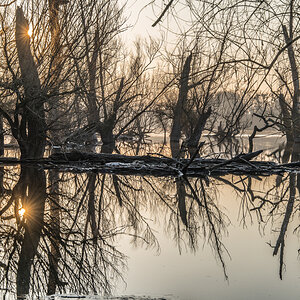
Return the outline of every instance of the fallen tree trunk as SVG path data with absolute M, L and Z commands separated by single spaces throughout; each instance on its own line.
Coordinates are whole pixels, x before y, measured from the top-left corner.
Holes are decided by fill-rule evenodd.
M 229 174 L 240 175 L 254 175 L 265 176 L 273 174 L 278 174 L 286 172 L 300 171 L 300 162 L 296 162 L 288 164 L 277 164 L 274 162 L 252 160 L 263 152 L 259 151 L 245 154 L 240 154 L 231 159 L 209 159 L 195 158 L 192 162 L 188 159 L 177 159 L 166 157 L 148 156 L 129 156 L 114 154 L 109 154 L 99 153 L 101 154 L 74 152 L 67 153 L 55 153 L 48 158 L 40 159 L 27 159 L 5 158 L 0 158 L 0 165 L 24 164 L 37 166 L 46 169 L 56 169 L 62 172 L 85 172 L 108 173 L 130 175 L 174 176 L 176 177 L 185 175 L 191 177 L 221 176 Z

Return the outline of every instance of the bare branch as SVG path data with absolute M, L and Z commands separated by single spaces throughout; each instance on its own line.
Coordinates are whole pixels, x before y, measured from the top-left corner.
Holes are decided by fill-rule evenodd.
M 161 21 L 163 17 L 169 9 L 172 4 L 174 1 L 175 0 L 170 0 L 168 4 L 167 4 L 165 8 L 162 12 L 158 18 L 152 25 L 152 27 L 154 27 Z

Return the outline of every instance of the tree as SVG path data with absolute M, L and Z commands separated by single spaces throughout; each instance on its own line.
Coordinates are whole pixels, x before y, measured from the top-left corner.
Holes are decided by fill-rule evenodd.
M 231 0 L 220 3 L 213 1 L 202 3 L 187 0 L 180 2 L 169 1 L 163 9 L 158 10 L 158 18 L 154 24 L 163 23 L 165 18 L 185 18 L 186 23 L 178 22 L 181 29 L 193 39 L 196 40 L 203 28 L 217 40 L 222 40 L 227 34 L 226 41 L 228 46 L 226 52 L 229 58 L 226 63 L 230 63 L 238 68 L 246 67 L 249 72 L 256 70 L 256 91 L 254 89 L 252 100 L 258 94 L 266 93 L 265 85 L 269 86 L 272 93 L 276 95 L 279 108 L 277 112 L 273 109 L 273 114 L 276 112 L 274 123 L 282 122 L 282 126 L 276 126 L 286 134 L 288 146 L 293 142 L 296 148 L 299 140 L 299 77 L 297 53 L 299 48 L 298 43 L 300 37 L 296 14 L 299 7 L 299 2 L 294 0 L 266 2 L 256 2 L 246 1 L 240 2 Z M 226 34 L 222 25 L 231 22 L 231 30 Z M 153 3 L 159 5 L 160 1 L 155 1 Z M 190 14 L 184 14 L 188 10 Z M 180 8 L 177 13 L 176 7 Z M 224 20 L 223 24 L 218 21 Z
M 8 120 L 11 125 L 13 134 L 19 144 L 22 158 L 28 158 L 33 157 L 37 158 L 42 157 L 45 149 L 46 133 L 45 110 L 44 112 L 45 99 L 42 93 L 40 81 L 36 65 L 33 58 L 30 47 L 30 38 L 28 34 L 29 25 L 23 14 L 22 8 L 17 8 L 16 13 L 16 45 L 21 74 L 21 83 L 24 93 L 19 100 L 20 113 L 21 120 L 13 120 L 5 114 L 8 118 Z
M 7 121 L 10 127 L 12 134 L 17 141 L 19 145 L 22 158 L 34 158 L 43 157 L 45 148 L 48 127 L 47 120 L 46 107 L 51 96 L 48 90 L 47 85 L 52 74 L 47 74 L 47 70 L 41 70 L 41 66 L 45 68 L 49 66 L 45 51 L 48 48 L 47 39 L 43 30 L 31 40 L 28 33 L 29 27 L 29 23 L 25 17 L 21 8 L 17 8 L 16 13 L 16 28 L 15 32 L 16 42 L 16 47 L 13 43 L 13 31 L 11 26 L 7 24 L 8 20 L 12 21 L 11 8 L 5 8 L 2 12 L 1 16 L 3 29 L 1 33 L 2 42 L 1 46 L 1 50 L 3 54 L 2 61 L 4 68 L 1 74 L 2 80 L 1 88 L 3 100 L 0 109 L 2 115 Z M 31 22 L 33 22 L 37 16 L 33 13 Z M 40 20 L 45 16 L 45 9 Z M 47 25 L 41 22 L 40 27 Z M 43 42 L 36 44 L 38 41 Z
M 141 41 L 137 41 L 134 48 L 129 53 L 126 49 L 126 47 L 117 36 L 122 29 L 123 23 L 121 12 L 116 5 L 108 8 L 106 19 L 100 18 L 95 21 L 95 25 L 84 32 L 83 49 L 84 61 L 78 61 L 77 71 L 80 83 L 83 88 L 82 99 L 86 106 L 87 114 L 87 125 L 89 129 L 90 139 L 95 132 L 99 133 L 103 144 L 101 152 L 112 152 L 115 148 L 115 140 L 121 135 L 131 130 L 134 122 L 138 120 L 143 110 L 151 99 L 151 97 L 155 97 L 155 91 L 150 92 L 151 75 L 148 70 L 154 59 L 159 49 L 159 45 L 152 40 L 149 45 L 145 44 Z M 83 27 L 85 22 L 93 23 L 84 16 L 82 19 Z M 88 14 L 99 16 L 95 11 Z M 99 23 L 104 21 L 105 25 Z M 81 9 L 86 11 L 85 7 Z M 109 25 L 111 21 L 113 25 Z

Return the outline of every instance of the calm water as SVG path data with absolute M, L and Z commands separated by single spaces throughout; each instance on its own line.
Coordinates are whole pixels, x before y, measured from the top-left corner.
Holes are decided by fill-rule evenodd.
M 66 295 L 133 295 L 140 298 L 193 299 L 298 299 L 300 290 L 300 262 L 298 258 L 299 240 L 299 199 L 297 174 L 256 178 L 229 176 L 221 178 L 195 179 L 108 175 L 90 173 L 76 174 L 44 171 L 40 168 L 26 168 L 6 167 L 0 171 L 3 175 L 0 208 L 0 268 L 2 295 L 8 299 L 15 299 L 14 293 L 29 294 L 29 299 L 54 292 Z M 265 148 L 271 149 L 272 141 Z M 54 299 L 66 299 L 58 296 Z M 94 296 L 89 299 L 101 299 Z
M 182 240 L 181 251 L 178 242 L 173 238 L 175 234 L 165 229 L 169 221 L 160 222 L 159 226 L 155 226 L 158 231 L 158 238 L 162 247 L 159 256 L 155 252 L 138 248 L 130 247 L 128 243 L 120 243 L 125 253 L 129 253 L 128 270 L 125 277 L 127 288 L 123 289 L 118 286 L 118 294 L 138 294 L 161 295 L 172 294 L 174 299 L 298 299 L 300 290 L 300 263 L 298 258 L 299 240 L 299 235 L 292 232 L 299 224 L 299 214 L 296 208 L 285 239 L 283 281 L 279 277 L 280 262 L 278 255 L 273 257 L 273 250 L 268 243 L 275 245 L 277 240 L 284 216 L 285 205 L 270 215 L 271 207 L 260 210 L 264 221 L 260 221 L 261 216 L 253 211 L 249 211 L 253 206 L 253 202 L 244 195 L 237 195 L 229 186 L 219 186 L 217 190 L 218 196 L 214 200 L 220 212 L 224 214 L 226 224 L 220 234 L 220 238 L 228 253 L 223 252 L 228 280 L 225 279 L 223 269 L 215 249 L 215 244 L 207 224 L 201 226 L 206 226 L 206 236 L 200 229 L 197 252 L 191 251 L 187 241 Z M 266 182 L 253 185 L 257 190 L 264 191 L 271 186 L 275 178 L 269 178 Z M 264 193 L 258 193 L 261 197 Z

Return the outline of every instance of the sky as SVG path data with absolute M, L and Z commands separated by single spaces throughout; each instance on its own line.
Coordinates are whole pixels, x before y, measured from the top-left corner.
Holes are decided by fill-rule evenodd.
M 151 26 L 156 19 L 151 5 L 145 5 L 151 1 L 139 0 L 121 0 L 120 3 L 127 3 L 127 9 L 125 10 L 125 14 L 128 19 L 128 24 L 132 25 L 124 34 L 130 41 L 134 41 L 136 37 L 140 37 L 145 38 L 149 36 L 159 38 L 161 33 L 159 26 L 153 27 Z
M 161 21 L 154 27 L 151 26 L 157 19 L 165 7 L 166 1 L 156 0 L 158 1 L 148 0 L 121 0 L 120 4 L 126 4 L 125 15 L 128 19 L 127 24 L 132 26 L 127 31 L 123 33 L 126 42 L 130 43 L 134 41 L 139 37 L 147 39 L 149 36 L 157 40 L 163 41 L 164 47 L 172 52 L 178 45 L 179 36 L 181 36 L 189 30 L 191 25 L 192 17 L 190 13 L 190 9 L 185 5 L 177 1 L 175 6 L 174 4 L 163 17 Z M 151 3 L 155 1 L 155 5 Z

